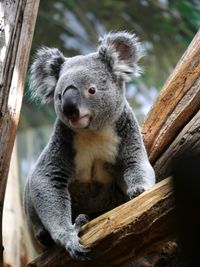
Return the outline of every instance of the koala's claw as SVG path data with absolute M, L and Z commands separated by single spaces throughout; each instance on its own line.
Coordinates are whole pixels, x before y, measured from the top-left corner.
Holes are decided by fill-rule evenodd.
M 73 259 L 81 261 L 85 261 L 89 260 L 88 253 L 91 251 L 85 247 L 81 244 L 79 243 L 80 239 L 78 236 L 78 232 L 75 224 L 75 228 L 74 231 L 71 232 L 71 235 L 68 236 L 67 242 L 65 246 L 66 250 L 68 251 L 70 255 Z M 84 216 L 77 217 L 79 223 L 80 222 L 82 221 L 78 219 L 84 218 Z
M 74 254 L 74 259 L 76 259 L 78 261 L 90 261 L 91 260 L 89 256 L 88 257 L 89 250 L 86 250 L 86 252 L 77 252 L 75 256 Z
M 136 186 L 132 187 L 134 188 L 130 188 L 127 190 L 127 194 L 130 198 L 131 199 L 136 197 L 143 193 L 145 190 L 144 186 L 140 185 Z
M 87 215 L 83 214 L 79 214 L 75 220 L 75 228 L 78 232 L 79 231 L 81 227 L 89 221 L 89 217 Z
M 88 257 L 89 250 L 79 243 L 73 246 L 67 247 L 67 250 L 72 258 L 79 261 L 86 261 L 90 260 L 89 255 Z

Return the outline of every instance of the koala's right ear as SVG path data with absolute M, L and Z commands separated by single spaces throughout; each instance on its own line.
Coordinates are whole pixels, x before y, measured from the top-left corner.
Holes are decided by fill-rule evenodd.
M 41 100 L 42 103 L 46 103 L 50 102 L 53 98 L 54 96 L 54 92 L 58 78 L 59 78 L 59 74 L 61 67 L 65 60 L 66 60 L 64 56 L 58 49 L 54 48 L 47 48 L 45 47 L 38 50 L 35 55 L 35 58 L 31 67 L 30 72 L 30 89 L 32 93 L 32 97 Z
M 98 52 L 101 58 L 111 69 L 114 75 L 126 81 L 140 73 L 140 69 L 138 65 L 138 61 L 143 55 L 143 51 L 142 47 L 138 41 L 138 39 L 135 34 L 131 34 L 127 32 L 121 31 L 123 32 L 111 32 L 107 34 L 102 38 L 100 38 L 99 43 Z

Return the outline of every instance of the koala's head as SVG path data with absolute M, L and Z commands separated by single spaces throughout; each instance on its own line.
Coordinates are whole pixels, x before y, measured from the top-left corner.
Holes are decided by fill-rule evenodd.
M 100 39 L 97 52 L 82 56 L 77 56 L 69 58 L 65 58 L 59 50 L 54 48 L 43 48 L 37 51 L 36 56 L 31 68 L 30 85 L 33 96 L 40 99 L 44 103 L 48 103 L 54 99 L 54 104 L 56 113 L 60 120 L 69 127 L 74 130 L 83 129 L 100 129 L 105 126 L 114 122 L 118 119 L 123 110 L 125 99 L 125 82 L 132 76 L 136 75 L 139 69 L 137 63 L 143 53 L 135 35 L 124 32 L 117 33 L 109 33 Z

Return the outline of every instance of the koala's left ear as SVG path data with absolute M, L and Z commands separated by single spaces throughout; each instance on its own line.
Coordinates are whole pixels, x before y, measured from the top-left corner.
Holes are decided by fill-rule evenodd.
M 99 43 L 98 52 L 100 56 L 108 65 L 111 69 L 114 74 L 125 81 L 129 80 L 133 76 L 139 75 L 140 69 L 137 63 L 143 55 L 143 50 L 136 36 L 132 34 L 125 32 L 117 32 L 115 33 L 111 32 L 106 35 L 102 38 L 100 38 Z
M 35 57 L 30 69 L 30 88 L 32 95 L 32 97 L 40 100 L 44 104 L 49 102 L 53 99 L 54 95 L 55 88 L 58 80 L 60 71 L 62 66 L 66 59 L 64 56 L 58 49 L 54 48 L 43 47 L 36 51 Z

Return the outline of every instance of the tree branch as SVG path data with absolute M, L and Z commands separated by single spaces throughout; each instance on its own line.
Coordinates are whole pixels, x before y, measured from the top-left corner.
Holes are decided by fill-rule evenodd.
M 193 155 L 197 153 L 200 153 L 200 109 L 197 113 L 191 120 L 183 129 L 181 132 L 172 143 L 162 156 L 156 162 L 154 166 L 156 173 L 157 180 L 162 180 L 163 178 L 168 176 L 172 174 L 172 166 L 175 161 L 189 155 Z M 200 85 L 199 83 L 199 87 L 200 89 Z
M 164 153 L 166 149 L 180 132 L 196 113 L 200 108 L 200 88 L 199 84 L 200 68 L 200 62 L 199 58 L 200 52 L 200 29 L 186 51 L 178 63 L 176 67 L 164 86 L 156 102 L 149 113 L 142 129 L 145 144 L 149 153 L 150 160 L 154 164 L 157 159 Z

